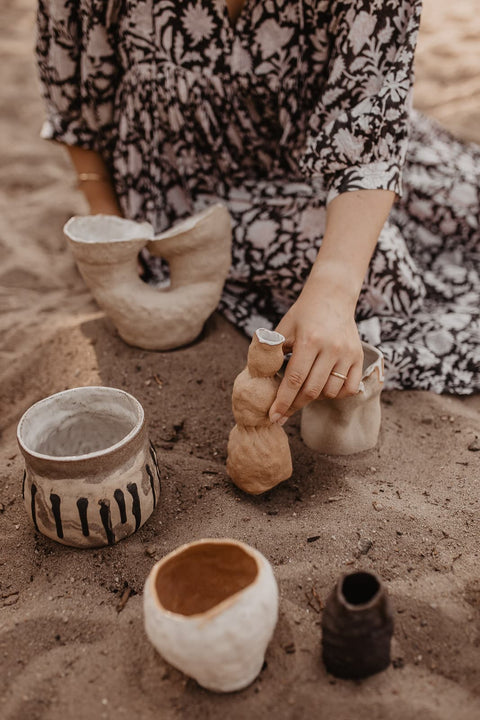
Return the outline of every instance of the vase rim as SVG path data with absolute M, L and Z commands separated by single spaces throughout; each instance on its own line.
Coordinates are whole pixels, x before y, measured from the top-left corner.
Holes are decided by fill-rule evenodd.
M 31 405 L 22 415 L 17 426 L 17 441 L 23 452 L 29 456 L 41 460 L 59 463 L 69 463 L 90 460 L 107 456 L 128 444 L 143 428 L 145 420 L 145 415 L 143 407 L 139 401 L 131 394 L 118 388 L 102 386 L 82 386 L 58 392 L 44 398 Z M 42 453 L 29 448 L 22 437 L 22 431 L 32 411 L 42 405 L 46 405 L 55 399 L 69 395 L 88 394 L 88 391 L 98 391 L 103 394 L 113 396 L 122 396 L 127 398 L 132 402 L 137 413 L 137 417 L 133 428 L 121 439 L 105 448 L 88 453 L 77 455 L 65 455 L 59 456 Z
M 152 239 L 154 234 L 153 226 L 147 222 L 139 222 L 126 218 L 104 214 L 72 216 L 64 225 L 63 231 L 73 243 L 86 245 L 116 243 L 124 243 L 129 241 L 148 240 Z
M 348 609 L 360 611 L 366 610 L 373 606 L 376 602 L 383 589 L 381 581 L 377 574 L 371 571 L 359 569 L 357 570 L 343 574 L 340 578 L 337 584 L 337 597 L 341 604 Z M 348 578 L 355 576 L 356 575 L 364 575 L 370 577 L 376 582 L 377 588 L 373 595 L 366 602 L 360 603 L 353 603 L 348 601 L 343 591 L 344 582 Z
M 212 619 L 226 610 L 235 603 L 237 599 L 258 584 L 261 575 L 262 567 L 260 560 L 262 557 L 258 551 L 241 541 L 229 538 L 203 538 L 198 540 L 183 544 L 172 551 L 158 561 L 151 570 L 149 577 L 153 599 L 156 606 L 163 614 L 179 622 L 188 622 L 197 620 L 201 618 L 206 621 Z M 189 615 L 185 615 L 181 613 L 169 610 L 161 603 L 155 588 L 156 581 L 159 571 L 166 562 L 181 554 L 190 548 L 208 544 L 225 545 L 234 545 L 242 550 L 253 559 L 256 565 L 257 571 L 253 580 L 244 587 L 222 600 L 205 611 Z
M 217 214 L 219 210 L 227 210 L 227 209 L 224 203 L 217 202 L 213 204 L 189 217 L 185 218 L 164 231 L 155 235 L 150 240 L 152 244 L 165 239 L 170 239 L 190 231 L 197 227 L 200 222 L 210 218 L 211 215 Z
M 255 334 L 260 343 L 272 346 L 277 346 L 285 342 L 285 338 L 282 334 L 272 330 L 265 328 L 258 328 L 255 332 Z

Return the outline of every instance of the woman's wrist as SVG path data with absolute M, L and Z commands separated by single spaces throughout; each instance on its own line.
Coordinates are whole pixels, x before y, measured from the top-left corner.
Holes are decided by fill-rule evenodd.
M 91 214 L 105 214 L 122 216 L 122 213 L 110 179 L 106 177 L 99 176 L 99 178 L 93 177 L 97 173 L 79 173 L 79 179 L 78 186 L 83 193 L 89 205 Z
M 312 292 L 320 299 L 323 297 L 333 298 L 337 301 L 343 304 L 354 312 L 356 306 L 363 281 L 354 267 L 347 263 L 336 260 L 329 259 L 324 261 L 319 257 L 315 262 L 305 285 Z
M 77 184 L 83 193 L 88 203 L 91 214 L 108 214 L 121 216 L 122 214 L 110 176 L 108 167 L 98 152 L 73 146 L 66 146 L 77 174 Z

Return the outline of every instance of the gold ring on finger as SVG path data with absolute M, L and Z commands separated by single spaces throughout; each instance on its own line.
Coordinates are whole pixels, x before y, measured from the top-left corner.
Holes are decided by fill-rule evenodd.
M 335 371 L 331 371 L 330 375 L 336 377 L 345 381 L 347 379 L 347 375 L 345 375 L 341 373 Z

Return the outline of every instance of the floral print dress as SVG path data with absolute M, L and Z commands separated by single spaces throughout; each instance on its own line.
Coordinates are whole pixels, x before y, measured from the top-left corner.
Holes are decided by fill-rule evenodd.
M 382 231 L 358 302 L 356 319 L 362 338 L 379 347 L 386 356 L 387 386 L 467 394 L 480 389 L 480 279 L 479 275 L 480 147 L 460 143 L 428 119 L 411 111 L 413 61 L 421 8 L 421 0 L 247 0 L 234 27 L 222 0 L 39 0 L 37 57 L 47 113 L 42 136 L 99 151 L 108 162 L 124 216 L 151 222 L 158 231 L 220 199 L 229 207 L 233 222 L 233 259 L 219 311 L 249 335 L 259 326 L 273 327 L 299 295 L 323 238 L 327 204 L 340 193 L 361 189 L 390 189 L 399 196 Z

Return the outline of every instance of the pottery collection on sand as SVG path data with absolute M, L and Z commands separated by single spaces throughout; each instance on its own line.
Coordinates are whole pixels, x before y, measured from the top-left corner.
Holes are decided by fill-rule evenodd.
M 247 686 L 256 678 L 262 667 L 265 652 L 276 625 L 278 613 L 278 591 L 271 565 L 260 552 L 239 541 L 228 539 L 204 539 L 181 546 L 160 560 L 151 571 L 144 589 L 144 616 L 146 633 L 154 646 L 165 660 L 208 689 L 219 692 L 237 691 Z
M 26 509 L 36 530 L 63 544 L 84 548 L 114 544 L 139 529 L 155 509 L 160 496 L 160 473 L 155 449 L 148 439 L 143 408 L 135 398 L 122 390 L 105 387 L 85 387 L 62 391 L 35 404 L 26 411 L 18 424 L 17 437 L 25 462 L 22 491 Z M 82 277 L 126 343 L 146 349 L 169 350 L 189 343 L 199 335 L 208 316 L 216 309 L 230 265 L 231 223 L 227 209 L 219 203 L 156 236 L 151 225 L 103 215 L 70 218 L 64 229 Z M 209 690 L 228 693 L 247 687 L 258 675 L 278 619 L 278 588 L 270 563 L 255 549 L 234 539 L 204 539 L 182 545 L 155 564 L 144 587 L 144 619 L 147 636 L 164 659 Z M 255 332 L 248 351 L 247 365 L 234 382 L 232 401 L 235 423 L 228 440 L 227 474 L 239 488 L 251 494 L 261 494 L 292 476 L 292 464 L 288 438 L 282 426 L 270 422 L 268 413 L 279 388 L 285 338 L 277 332 L 261 328 Z M 322 619 L 323 658 L 328 671 L 342 678 L 362 678 L 389 666 L 393 621 L 389 601 L 378 577 L 361 571 L 342 576 L 328 599 Z M 342 400 L 319 398 L 302 410 L 301 435 L 307 446 L 322 453 L 351 454 L 375 446 L 380 426 L 380 394 L 383 382 L 383 355 L 364 342 L 364 366 L 360 393 Z M 170 284 L 164 290 L 144 284 L 138 276 L 137 257 L 143 248 L 169 262 Z
M 260 494 L 270 489 L 290 477 L 292 473 L 292 464 L 288 438 L 284 430 L 280 425 L 271 423 L 268 412 L 275 398 L 280 381 L 277 373 L 284 361 L 283 346 L 285 339 L 280 333 L 262 328 L 255 332 L 248 351 L 247 366 L 237 377 L 234 383 L 232 397 L 232 408 L 236 424 L 230 434 L 228 442 L 227 473 L 239 488 L 251 494 Z
M 148 438 L 143 408 L 133 396 L 120 389 L 105 387 L 80 387 L 55 394 L 36 403 L 25 412 L 18 425 L 17 438 L 25 463 L 22 492 L 26 509 L 36 530 L 61 543 L 78 547 L 96 547 L 112 544 L 130 535 L 145 523 L 160 498 L 160 474 L 155 450 Z
M 327 600 L 322 619 L 322 634 L 323 660 L 328 671 L 337 677 L 354 679 L 366 677 L 386 669 L 390 663 L 390 648 L 393 631 L 393 614 L 387 593 L 380 580 L 374 573 L 363 571 L 357 571 L 341 577 Z
M 301 416 L 301 437 L 308 447 L 319 452 L 334 455 L 348 455 L 373 448 L 377 444 L 381 420 L 380 394 L 384 383 L 384 366 L 382 353 L 375 347 L 363 342 L 364 362 L 360 390 L 356 395 L 338 399 L 321 397 L 304 407 Z
M 155 236 L 152 225 L 107 215 L 80 216 L 71 218 L 63 229 L 74 255 L 79 271 L 98 304 L 111 319 L 123 340 L 131 345 L 150 350 L 169 350 L 192 342 L 201 332 L 206 319 L 217 307 L 231 261 L 231 222 L 229 212 L 223 204 L 216 204 L 176 225 L 167 231 Z M 170 283 L 168 288 L 160 289 L 146 284 L 139 278 L 137 264 L 138 253 L 144 248 L 169 263 Z

